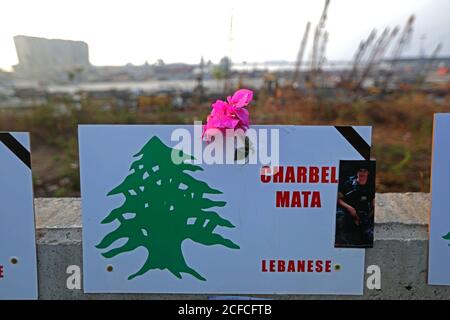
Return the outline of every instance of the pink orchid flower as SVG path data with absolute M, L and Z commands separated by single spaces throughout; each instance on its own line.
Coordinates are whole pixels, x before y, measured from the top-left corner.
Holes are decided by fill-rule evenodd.
M 253 91 L 246 89 L 240 89 L 233 94 L 235 95 L 227 97 L 227 101 L 217 100 L 212 106 L 212 110 L 207 119 L 207 123 L 203 128 L 203 134 L 209 141 L 210 137 L 205 133 L 210 129 L 218 129 L 222 131 L 226 129 L 241 129 L 245 131 L 249 128 L 250 121 L 249 116 L 249 112 L 244 108 L 250 103 L 253 98 Z

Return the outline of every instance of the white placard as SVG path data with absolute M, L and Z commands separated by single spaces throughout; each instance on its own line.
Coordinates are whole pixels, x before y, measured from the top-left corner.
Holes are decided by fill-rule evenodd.
M 37 299 L 37 273 L 35 227 L 33 202 L 32 175 L 30 164 L 30 146 L 28 133 L 12 133 L 0 132 L 0 203 L 1 207 L 0 214 L 0 299 Z
M 433 148 L 432 163 L 432 172 L 431 182 L 432 201 L 430 215 L 429 262 L 428 283 L 434 285 L 450 285 L 450 190 L 449 186 L 450 176 L 450 114 L 436 114 L 434 120 Z
M 331 126 L 253 126 L 259 133 L 267 129 L 269 143 L 267 147 L 271 151 L 271 129 L 279 132 L 279 165 L 284 171 L 283 182 L 263 181 L 261 164 L 196 164 L 200 169 L 188 166 L 178 170 L 170 160 L 170 151 L 179 142 L 170 140 L 175 129 L 186 130 L 195 139 L 193 126 L 133 125 L 81 125 L 79 129 L 80 164 L 83 222 L 84 291 L 89 293 L 102 292 L 237 294 L 345 294 L 359 295 L 363 293 L 364 266 L 364 249 L 340 249 L 334 247 L 337 194 L 337 174 L 340 160 L 365 160 L 362 156 L 341 132 Z M 371 127 L 349 127 L 371 151 Z M 302 179 L 305 170 L 312 174 L 305 176 L 314 179 L 297 182 Z M 209 146 L 203 142 L 203 152 Z M 299 180 L 294 183 L 294 174 Z

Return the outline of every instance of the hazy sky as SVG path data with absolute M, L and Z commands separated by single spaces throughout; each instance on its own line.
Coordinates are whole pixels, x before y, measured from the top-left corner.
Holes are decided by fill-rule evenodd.
M 166 62 L 198 62 L 202 56 L 215 62 L 231 51 L 233 61 L 295 60 L 301 38 L 307 21 L 317 23 L 324 3 L 319 0 L 117 0 L 0 0 L 0 68 L 9 69 L 18 62 L 12 37 L 17 34 L 50 38 L 82 40 L 89 44 L 91 64 L 100 65 L 118 65 L 128 63 L 141 64 L 147 60 L 152 63 L 160 57 Z M 331 34 L 326 56 L 331 60 L 350 59 L 362 38 L 367 36 L 374 27 L 380 30 L 387 26 L 404 25 L 409 15 L 413 12 L 417 17 L 413 42 L 408 50 L 410 54 L 418 54 L 422 35 L 427 34 L 424 43 L 428 54 L 440 40 L 445 46 L 440 54 L 450 54 L 450 23 L 448 17 L 450 10 L 450 0 L 331 0 L 327 28 Z M 230 23 L 232 12 L 234 13 L 232 39 L 230 47 Z

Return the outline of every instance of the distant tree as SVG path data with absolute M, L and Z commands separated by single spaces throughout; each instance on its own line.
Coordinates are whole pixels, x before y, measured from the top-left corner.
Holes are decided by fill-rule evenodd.
M 219 66 L 223 73 L 225 73 L 227 76 L 230 73 L 231 69 L 231 59 L 228 57 L 226 56 L 222 58 L 219 63 Z
M 134 157 L 138 158 L 131 165 L 129 174 L 122 183 L 109 192 L 107 196 L 121 194 L 125 197 L 124 203 L 119 207 L 111 211 L 101 224 L 108 224 L 118 220 L 119 226 L 104 237 L 96 247 L 100 249 L 106 249 L 119 239 L 128 239 L 123 245 L 103 253 L 104 257 L 111 258 L 119 254 L 135 250 L 140 247 L 144 247 L 147 251 L 147 258 L 140 270 L 129 276 L 129 280 L 141 275 L 153 269 L 166 269 L 178 278 L 182 278 L 181 273 L 188 273 L 200 280 L 207 280 L 186 264 L 181 247 L 184 240 L 189 239 L 197 243 L 209 246 L 214 245 L 221 245 L 234 249 L 239 249 L 238 245 L 213 231 L 218 226 L 233 228 L 233 224 L 209 209 L 215 207 L 224 207 L 227 202 L 211 200 L 205 197 L 206 194 L 222 194 L 217 190 L 212 188 L 206 183 L 198 180 L 185 172 L 203 170 L 200 166 L 183 163 L 194 158 L 179 151 L 184 162 L 177 165 L 171 159 L 173 149 L 162 143 L 155 135 L 146 144 Z

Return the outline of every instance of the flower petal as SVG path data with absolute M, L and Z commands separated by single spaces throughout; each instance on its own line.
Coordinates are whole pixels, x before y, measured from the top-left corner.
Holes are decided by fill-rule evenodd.
M 221 100 L 217 100 L 211 107 L 214 109 L 211 111 L 211 115 L 215 116 L 213 115 L 225 114 L 227 109 L 228 104 L 225 102 Z
M 248 127 L 250 122 L 250 119 L 249 112 L 247 109 L 243 108 L 236 108 L 236 110 L 235 112 L 237 116 L 240 120 L 241 121 L 243 126 Z
M 241 89 L 237 91 L 236 91 L 233 96 L 230 100 L 231 104 L 235 105 L 236 107 L 237 108 L 241 108 L 249 104 L 253 98 L 253 93 L 251 90 L 245 89 Z

